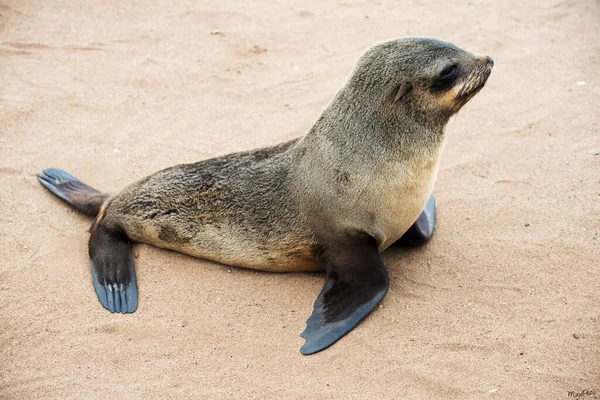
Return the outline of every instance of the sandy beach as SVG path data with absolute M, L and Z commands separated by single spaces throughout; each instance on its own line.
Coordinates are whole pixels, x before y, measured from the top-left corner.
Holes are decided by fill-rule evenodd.
M 584 399 L 600 398 L 600 5 L 596 0 L 531 2 L 479 0 L 448 2 L 339 1 L 269 2 L 185 1 L 126 2 L 0 0 L 0 399 L 55 398 L 334 399 L 568 399 L 585 390 Z M 274 274 L 232 268 L 144 245 L 133 247 L 140 293 L 138 310 L 132 315 L 112 315 L 101 307 L 93 288 L 87 248 L 89 220 L 50 195 L 37 181 L 36 174 L 46 167 L 62 168 L 103 191 L 114 191 L 162 168 L 285 141 L 305 134 L 344 82 L 359 56 L 374 42 L 405 36 L 435 37 L 494 58 L 495 67 L 486 87 L 449 122 L 447 142 L 435 190 L 438 207 L 437 229 L 431 241 L 421 249 L 390 249 L 382 254 L 391 278 L 391 289 L 380 307 L 353 331 L 326 351 L 307 357 L 298 352 L 304 340 L 299 337 L 325 279 L 322 273 Z

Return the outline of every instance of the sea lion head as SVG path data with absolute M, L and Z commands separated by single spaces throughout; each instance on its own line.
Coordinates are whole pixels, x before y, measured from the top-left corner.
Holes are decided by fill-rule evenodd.
M 434 39 L 418 38 L 404 38 L 391 40 L 374 45 L 360 58 L 346 86 L 352 90 L 354 96 L 367 95 L 374 109 L 379 108 L 380 117 L 388 120 L 411 115 L 417 120 L 429 124 L 433 123 L 442 125 L 484 87 L 494 63 L 492 58 L 471 53 L 449 43 Z

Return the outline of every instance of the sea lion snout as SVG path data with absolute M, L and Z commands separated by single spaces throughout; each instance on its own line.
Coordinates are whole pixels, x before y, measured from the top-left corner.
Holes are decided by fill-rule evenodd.
M 453 97 L 449 108 L 452 113 L 456 113 L 484 87 L 492 71 L 494 64 L 494 60 L 488 56 L 478 56 L 477 54 L 474 61 L 468 64 L 468 71 L 463 79 L 454 87 L 449 96 L 445 97 L 445 101 Z
M 483 68 L 484 70 L 480 79 L 482 86 L 483 86 L 489 77 L 493 68 L 494 64 L 494 60 L 490 57 L 485 55 L 484 60 L 485 64 Z
M 491 71 L 493 68 L 495 63 L 493 58 L 489 56 L 484 56 L 481 58 L 482 64 L 483 62 L 483 67 L 485 71 L 485 79 L 487 79 L 491 73 Z

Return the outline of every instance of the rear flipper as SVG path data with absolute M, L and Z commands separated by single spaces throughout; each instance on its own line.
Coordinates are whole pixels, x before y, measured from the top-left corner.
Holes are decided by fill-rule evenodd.
M 416 221 L 402 237 L 393 244 L 395 246 L 420 246 L 427 242 L 431 237 L 435 228 L 436 204 L 434 197 L 431 195 L 424 209 Z
M 41 184 L 47 188 L 51 192 L 84 214 L 93 217 L 97 215 L 101 206 L 108 196 L 82 182 L 77 178 L 62 170 L 54 168 L 43 170 L 43 174 L 38 174 L 38 178 Z
M 376 241 L 368 235 L 357 235 L 332 244 L 325 251 L 322 257 L 322 261 L 325 265 L 328 276 L 325 285 L 314 304 L 314 310 L 311 316 L 307 321 L 307 327 L 301 335 L 306 341 L 300 350 L 302 354 L 307 355 L 318 352 L 330 346 L 350 331 L 375 309 L 387 293 L 389 285 L 389 278 L 378 251 Z
M 92 229 L 89 245 L 89 253 L 95 290 L 102 305 L 111 312 L 132 313 L 137 309 L 138 301 L 138 291 L 130 241 L 121 228 L 107 228 L 101 220 Z

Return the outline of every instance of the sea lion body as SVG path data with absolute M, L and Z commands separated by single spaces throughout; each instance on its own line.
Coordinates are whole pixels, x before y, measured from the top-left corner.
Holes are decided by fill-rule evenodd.
M 301 215 L 293 182 L 284 178 L 292 169 L 298 155 L 298 139 L 268 148 L 234 154 L 190 164 L 180 165 L 163 170 L 129 186 L 107 199 L 96 223 L 121 227 L 131 240 L 146 243 L 229 265 L 269 271 L 312 271 L 322 269 L 311 252 L 314 242 L 305 220 Z
M 354 171 L 342 170 L 349 162 L 348 158 L 338 168 L 327 165 L 316 175 L 314 165 L 306 166 L 302 160 L 312 146 L 304 140 L 294 140 L 277 146 L 169 168 L 152 175 L 127 187 L 107 200 L 97 222 L 120 226 L 132 241 L 141 242 L 229 265 L 275 272 L 310 271 L 322 269 L 313 252 L 318 242 L 309 223 L 311 219 L 328 225 L 328 229 L 343 231 L 350 229 L 366 231 L 377 240 L 379 250 L 383 251 L 403 235 L 415 221 L 432 193 L 439 161 L 439 152 L 434 152 L 427 158 L 396 160 L 390 159 L 382 163 L 375 159 Z M 303 167 L 312 171 L 306 186 L 302 186 Z M 254 186 L 258 176 L 262 180 L 259 187 Z
M 375 45 L 362 56 L 345 84 L 305 136 L 279 145 L 168 168 L 141 180 L 112 195 L 104 195 L 62 170 L 50 169 L 39 175 L 41 184 L 85 214 L 96 217 L 91 229 L 89 251 L 94 285 L 101 303 L 112 312 L 134 312 L 137 308 L 137 288 L 130 241 L 142 242 L 230 265 L 268 271 L 309 271 L 325 269 L 328 277 L 302 335 L 307 340 L 300 352 L 310 354 L 326 348 L 348 332 L 376 307 L 387 293 L 389 278 L 379 253 L 399 240 L 413 245 L 426 242 L 434 230 L 435 206 L 432 193 L 445 140 L 444 126 L 450 118 L 484 86 L 494 64 L 491 58 L 474 55 L 448 43 L 430 39 L 411 38 L 393 40 Z

